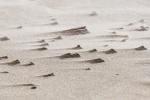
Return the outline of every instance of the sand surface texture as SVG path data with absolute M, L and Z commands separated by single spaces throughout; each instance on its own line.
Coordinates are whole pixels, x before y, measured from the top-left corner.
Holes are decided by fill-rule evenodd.
M 150 0 L 0 0 L 0 100 L 150 100 L 150 33 L 149 29 L 150 23 Z

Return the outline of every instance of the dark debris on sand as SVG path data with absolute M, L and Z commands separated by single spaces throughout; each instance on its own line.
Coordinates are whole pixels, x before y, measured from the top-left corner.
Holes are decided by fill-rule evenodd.
M 91 70 L 91 68 L 86 68 L 83 70 Z
M 19 60 L 15 60 L 7 63 L 5 64 L 10 65 L 12 66 L 15 65 L 20 64 L 20 61 Z
M 24 26 L 20 26 L 16 27 L 16 29 L 22 29 L 23 27 Z
M 83 48 L 79 45 L 75 46 L 77 47 L 70 48 L 76 50 L 82 49 Z
M 37 89 L 37 87 L 35 86 L 33 86 L 29 89 Z
M 32 62 L 30 62 L 26 64 L 21 65 L 24 66 L 31 66 L 36 65 Z
M 121 42 L 126 42 L 128 40 L 126 39 L 122 39 Z
M 134 49 L 138 51 L 147 50 L 147 48 L 143 46 L 141 46 Z
M 62 31 L 56 32 L 54 32 L 52 33 L 65 35 L 67 36 L 78 35 L 85 34 L 89 33 L 89 32 L 86 27 L 87 26 L 83 26 L 83 27 L 74 28 Z
M 89 50 L 88 52 L 93 53 L 93 52 L 97 52 L 97 49 L 91 49 L 93 50 Z
M 97 16 L 98 15 L 96 11 L 92 11 L 89 15 L 90 16 Z
M 2 56 L 1 58 L 0 56 L 0 60 L 7 59 L 8 59 L 8 56 Z
M 113 49 L 109 49 L 109 50 L 103 52 L 106 54 L 112 54 L 117 53 L 117 51 Z
M 45 43 L 47 41 L 43 40 L 40 40 L 35 42 L 39 43 Z
M 47 74 L 38 76 L 39 77 L 51 77 L 56 75 L 53 73 L 49 73 L 51 74 Z
M 51 25 L 58 25 L 58 22 L 56 21 L 51 23 L 49 24 Z
M 0 73 L 4 74 L 8 74 L 10 72 L 6 71 L 2 71 L 4 72 L 0 72 Z
M 126 35 L 102 35 L 98 37 L 102 38 L 128 38 L 130 36 Z
M 52 39 L 56 40 L 61 40 L 63 38 L 60 36 L 58 36 Z
M 18 84 L 14 85 L 9 85 L 12 87 L 30 87 L 30 89 L 37 89 L 37 85 L 33 84 Z
M 103 59 L 99 58 L 95 59 L 85 61 L 88 62 L 92 64 L 101 63 L 105 62 Z
M 79 58 L 80 56 L 80 54 L 76 53 L 67 53 L 60 56 L 61 59 L 70 58 Z
M 41 47 L 39 48 L 34 49 L 32 50 L 43 51 L 48 49 L 45 47 Z
M 135 31 L 148 31 L 149 29 L 149 27 L 141 26 L 139 26 L 141 27 L 134 30 Z
M 9 38 L 5 36 L 6 37 L 0 37 L 0 41 L 6 41 L 11 40 Z

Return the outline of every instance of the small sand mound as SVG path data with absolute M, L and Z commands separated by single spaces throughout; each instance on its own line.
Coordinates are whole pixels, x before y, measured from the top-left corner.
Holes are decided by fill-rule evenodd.
M 51 21 L 56 21 L 56 19 L 55 18 L 51 18 Z
M 51 73 L 49 74 L 37 76 L 40 77 L 48 77 L 55 76 L 54 73 Z
M 92 11 L 89 15 L 90 16 L 97 16 L 98 15 L 96 11 Z
M 142 19 L 137 22 L 141 23 L 144 23 L 145 21 L 146 20 Z
M 38 45 L 36 46 L 48 46 L 50 44 L 46 43 L 43 43 Z
M 16 27 L 16 29 L 22 29 L 23 27 L 24 26 L 20 26 Z
M 45 43 L 47 41 L 43 40 L 40 40 L 35 42 L 39 43 Z
M 149 29 L 149 27 L 141 26 L 140 27 L 134 30 L 135 31 L 148 31 Z
M 115 35 L 116 34 L 118 33 L 114 31 L 112 32 L 111 33 Z
M 63 38 L 60 36 L 58 36 L 52 39 L 56 40 L 61 40 Z
M 101 63 L 105 62 L 103 59 L 99 58 L 95 59 L 85 61 L 93 64 L 97 63 Z
M 143 46 L 141 46 L 134 49 L 139 51 L 143 50 L 147 50 L 147 48 Z
M 128 35 L 117 35 L 113 34 L 115 35 L 105 35 L 99 36 L 97 37 L 104 38 L 128 38 Z
M 93 52 L 97 52 L 97 49 L 91 49 L 93 50 L 89 50 L 88 52 L 93 53 Z
M 87 26 L 83 26 L 83 27 L 74 28 L 62 31 L 56 32 L 52 32 L 55 34 L 59 34 L 68 36 L 77 35 L 85 34 L 89 33 L 89 32 L 86 27 Z
M 81 49 L 83 48 L 79 45 L 75 46 L 77 47 L 70 48 L 76 50 Z
M 134 23 L 130 23 L 126 26 L 130 26 L 134 25 Z
M 126 42 L 128 40 L 126 39 L 122 39 L 121 42 Z
M 8 59 L 8 56 L 2 56 L 1 58 L 0 56 L 0 60 L 7 59 Z
M 106 54 L 112 54 L 117 53 L 117 51 L 113 49 L 109 49 L 109 50 L 103 52 Z
M 125 28 L 122 27 L 118 27 L 120 28 L 113 28 L 116 30 L 123 30 Z
M 11 40 L 9 38 L 5 36 L 6 37 L 0 37 L 0 41 L 6 41 Z
M 81 56 L 77 53 L 73 53 L 75 54 L 69 53 L 67 53 L 60 56 L 61 59 L 70 58 L 79 58 Z
M 5 63 L 12 66 L 15 65 L 20 64 L 20 61 L 19 60 L 15 60 L 7 63 Z
M 26 64 L 21 65 L 24 66 L 31 66 L 36 65 L 32 62 L 30 62 Z
M 56 21 L 51 23 L 49 24 L 51 25 L 58 25 L 58 22 Z

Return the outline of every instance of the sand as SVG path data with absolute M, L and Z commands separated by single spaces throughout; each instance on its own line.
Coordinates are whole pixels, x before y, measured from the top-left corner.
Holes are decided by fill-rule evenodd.
M 150 100 L 150 67 L 149 69 L 150 61 L 150 34 L 149 30 L 150 20 L 150 1 L 148 0 L 60 0 L 0 0 L 0 76 L 0 100 L 56 100 Z

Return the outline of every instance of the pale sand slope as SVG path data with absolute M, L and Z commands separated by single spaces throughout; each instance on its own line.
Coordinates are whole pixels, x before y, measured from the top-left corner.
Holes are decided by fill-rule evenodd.
M 55 100 L 130 100 L 150 100 L 150 70 L 149 66 L 150 64 L 150 34 L 149 30 L 150 18 L 150 0 L 61 0 L 0 0 L 0 68 L 0 100 Z M 73 58 L 62 59 L 58 57 L 66 53 L 79 53 Z M 111 54 L 106 54 L 103 51 L 111 49 L 112 48 L 118 52 Z M 148 50 L 135 50 L 134 48 L 144 45 Z M 101 58 L 102 63 L 92 63 L 91 60 Z M 87 26 L 82 28 L 66 31 L 62 31 L 72 28 L 80 27 L 83 26 Z M 97 49 L 97 52 L 87 52 L 93 49 Z M 15 60 L 20 60 L 15 63 L 11 63 Z M 75 47 L 80 44 L 81 46 Z M 72 35 L 77 34 L 79 35 Z

